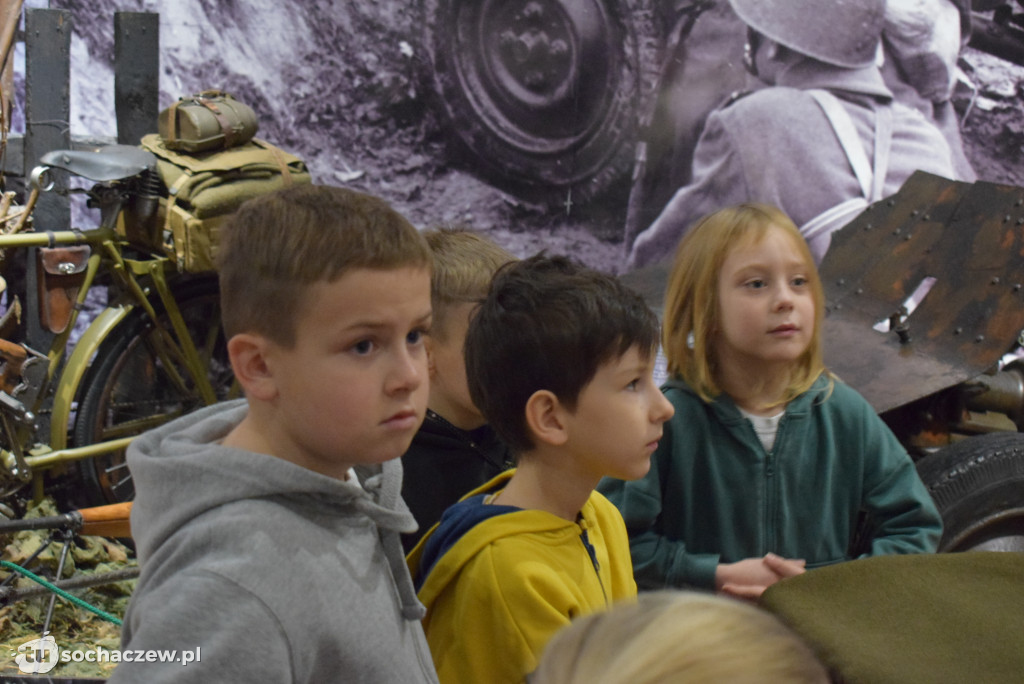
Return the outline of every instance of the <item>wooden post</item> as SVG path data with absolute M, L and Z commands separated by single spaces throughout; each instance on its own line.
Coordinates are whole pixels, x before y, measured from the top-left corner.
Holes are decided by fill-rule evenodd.
M 5 147 L 7 136 L 10 130 L 12 104 L 14 99 L 13 74 L 14 58 L 14 39 L 20 18 L 23 0 L 0 0 L 0 55 L 2 55 L 2 68 L 0 68 L 0 128 L 0 139 Z
M 57 149 L 68 149 L 70 145 L 70 47 L 72 30 L 71 13 L 65 10 L 27 9 L 25 13 L 26 71 L 26 93 L 25 97 L 26 127 L 24 160 L 26 176 L 45 153 Z M 33 214 L 33 226 L 36 231 L 65 230 L 70 227 L 70 204 L 66 195 L 50 192 L 40 197 Z M 34 287 L 26 287 L 26 336 L 28 344 L 37 349 L 47 349 L 51 335 L 40 326 L 38 317 L 39 305 L 38 294 Z M 26 266 L 28 284 L 34 284 L 38 275 L 34 249 L 30 249 Z M 66 181 L 58 175 L 56 189 L 66 187 Z
M 116 12 L 114 17 L 115 37 L 115 104 L 118 132 L 117 139 L 120 144 L 138 145 L 143 135 L 157 131 L 159 80 L 159 15 L 155 13 L 137 12 Z

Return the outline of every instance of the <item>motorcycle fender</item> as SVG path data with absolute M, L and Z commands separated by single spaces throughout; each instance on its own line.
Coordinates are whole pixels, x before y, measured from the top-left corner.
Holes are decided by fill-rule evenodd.
M 105 308 L 92 322 L 74 347 L 60 376 L 54 396 L 51 424 L 50 445 L 54 450 L 67 448 L 67 438 L 71 409 L 81 383 L 97 350 L 110 333 L 120 324 L 132 309 L 134 305 L 118 305 Z

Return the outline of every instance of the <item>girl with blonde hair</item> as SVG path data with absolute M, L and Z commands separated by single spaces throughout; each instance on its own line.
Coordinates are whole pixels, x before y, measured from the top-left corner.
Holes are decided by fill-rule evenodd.
M 668 284 L 662 338 L 670 378 L 662 389 L 675 408 L 646 477 L 629 483 L 606 479 L 599 489 L 620 508 L 629 531 L 636 580 L 641 588 L 695 586 L 753 599 L 781 577 L 860 556 L 934 551 L 941 535 L 941 519 L 908 454 L 860 394 L 826 372 L 822 350 L 823 289 L 809 248 L 792 221 L 774 206 L 744 204 L 717 211 L 699 222 L 678 245 Z

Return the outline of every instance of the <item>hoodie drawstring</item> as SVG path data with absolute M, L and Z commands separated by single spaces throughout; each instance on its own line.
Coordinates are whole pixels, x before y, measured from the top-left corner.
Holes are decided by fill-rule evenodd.
M 399 533 L 415 531 L 416 521 L 406 507 L 399 508 L 402 475 L 400 462 L 396 459 L 381 464 L 380 471 L 371 474 L 364 469 L 356 469 L 366 475 L 362 480 L 362 486 L 373 500 L 355 499 L 354 506 L 377 523 L 379 537 L 402 605 L 402 615 L 406 620 L 419 621 L 426 615 L 426 609 L 418 599 L 407 567 Z

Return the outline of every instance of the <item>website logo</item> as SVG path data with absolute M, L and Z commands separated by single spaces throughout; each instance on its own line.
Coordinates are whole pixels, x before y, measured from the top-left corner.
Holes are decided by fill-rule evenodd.
M 18 647 L 17 653 L 11 652 L 21 672 L 27 674 L 44 674 L 49 672 L 59 663 L 112 663 L 116 664 L 124 662 L 178 664 L 182 667 L 201 662 L 201 648 L 178 650 L 154 649 L 108 649 L 98 645 L 87 649 L 59 649 L 54 637 L 45 632 L 43 637 L 29 641 Z
M 28 674 L 46 674 L 57 665 L 59 658 L 59 649 L 53 636 L 45 635 L 43 637 L 29 641 L 19 646 L 15 660 L 21 673 Z

